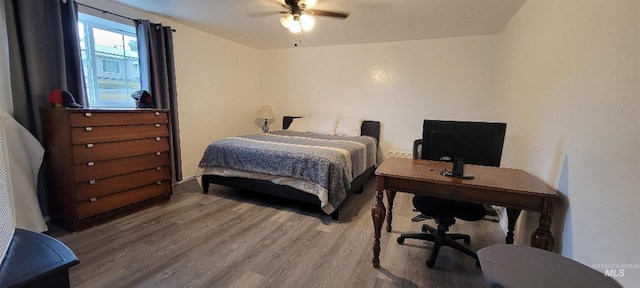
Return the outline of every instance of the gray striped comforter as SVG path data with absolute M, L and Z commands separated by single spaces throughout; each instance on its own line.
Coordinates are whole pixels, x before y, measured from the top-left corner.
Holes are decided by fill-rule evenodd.
M 302 184 L 288 185 L 293 187 L 318 196 L 322 204 L 322 209 L 327 213 L 332 213 L 346 197 L 346 191 L 350 189 L 350 184 L 353 179 L 372 166 L 376 164 L 377 143 L 375 139 L 367 136 L 351 137 L 327 135 L 282 130 L 264 134 L 258 134 L 224 138 L 214 142 L 208 146 L 199 164 L 199 170 L 206 174 L 228 175 L 228 171 L 250 172 L 241 174 L 256 179 L 265 179 L 265 176 L 276 179 L 284 177 L 292 178 L 305 182 Z M 256 173 L 256 177 L 250 176 Z

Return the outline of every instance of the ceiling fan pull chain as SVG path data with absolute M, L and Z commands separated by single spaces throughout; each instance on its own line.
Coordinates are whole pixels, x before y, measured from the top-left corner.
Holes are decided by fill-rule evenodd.
M 302 41 L 302 31 L 301 31 L 297 33 L 299 38 L 297 43 L 294 43 L 294 46 L 297 47 L 298 47 L 298 43 L 300 43 L 301 45 Z

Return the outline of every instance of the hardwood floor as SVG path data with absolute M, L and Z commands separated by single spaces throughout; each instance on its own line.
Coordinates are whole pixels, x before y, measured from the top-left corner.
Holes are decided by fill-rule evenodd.
M 370 213 L 374 200 L 374 178 L 366 184 L 365 193 L 352 195 L 343 205 L 339 223 L 314 206 L 213 185 L 208 194 L 202 194 L 195 180 L 176 185 L 171 201 L 77 233 L 54 231 L 52 235 L 68 245 L 78 256 L 80 264 L 70 268 L 71 287 L 278 287 L 484 287 L 484 277 L 471 258 L 449 248 L 443 248 L 433 270 L 424 265 L 432 244 L 408 239 L 403 246 L 396 243 L 396 238 L 401 232 L 418 231 L 423 223 L 433 224 L 432 220 L 416 223 L 409 220 L 416 215 L 411 206 L 411 194 L 398 193 L 394 207 L 394 231 L 381 235 L 381 266 L 378 270 L 372 267 L 373 226 Z M 503 243 L 504 235 L 498 223 L 487 221 L 467 222 L 460 221 L 451 228 L 452 232 L 468 233 L 472 236 L 471 248 L 475 250 L 492 244 Z

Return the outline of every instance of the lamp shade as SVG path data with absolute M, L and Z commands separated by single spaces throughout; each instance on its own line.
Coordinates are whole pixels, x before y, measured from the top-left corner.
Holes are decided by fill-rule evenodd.
M 313 28 L 315 22 L 314 18 L 307 14 L 304 14 L 300 16 L 300 25 L 302 29 L 302 30 L 307 31 Z
M 270 105 L 262 105 L 258 113 L 257 118 L 258 119 L 266 119 L 271 120 L 275 119 L 275 115 L 274 115 Z

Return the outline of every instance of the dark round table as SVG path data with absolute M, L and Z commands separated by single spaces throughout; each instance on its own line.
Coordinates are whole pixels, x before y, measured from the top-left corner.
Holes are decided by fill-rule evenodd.
M 578 262 L 555 253 L 540 249 L 521 245 L 499 244 L 480 249 L 477 253 L 484 276 L 489 287 L 494 288 L 500 287 L 535 288 L 541 287 L 550 288 L 558 287 L 565 288 L 587 288 L 591 287 L 604 288 L 613 287 L 617 288 L 623 287 L 612 278 L 606 276 L 602 273 Z

